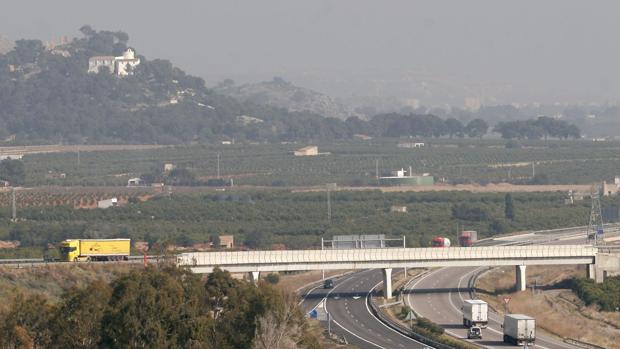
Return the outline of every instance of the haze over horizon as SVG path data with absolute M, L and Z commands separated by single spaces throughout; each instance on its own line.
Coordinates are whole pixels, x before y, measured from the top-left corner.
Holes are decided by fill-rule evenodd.
M 142 2 L 106 1 L 104 6 L 77 0 L 48 1 L 24 0 L 18 3 L 4 4 L 0 13 L 0 32 L 13 40 L 24 38 L 47 40 L 79 36 L 79 27 L 87 24 L 98 30 L 120 30 L 129 33 L 130 45 L 149 58 L 165 58 L 192 74 L 204 77 L 210 87 L 228 77 L 240 82 L 254 82 L 280 76 L 296 84 L 340 97 L 355 96 L 394 97 L 419 100 L 422 104 L 462 106 L 466 97 L 477 97 L 484 103 L 594 103 L 617 102 L 620 85 L 620 71 L 616 66 L 620 59 L 620 42 L 612 35 L 620 30 L 617 18 L 620 2 L 598 1 L 595 6 L 585 1 L 522 1 L 500 2 L 489 0 L 453 1 L 418 1 L 322 0 L 290 2 L 285 0 L 241 1 L 176 2 L 175 7 L 161 0 Z

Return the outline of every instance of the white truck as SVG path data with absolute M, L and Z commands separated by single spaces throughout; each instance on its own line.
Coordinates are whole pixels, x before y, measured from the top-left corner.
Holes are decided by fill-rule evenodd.
M 535 319 L 526 315 L 520 314 L 507 314 L 504 316 L 503 333 L 503 340 L 505 343 L 509 343 L 520 346 L 529 345 L 527 346 L 534 345 L 536 332 L 535 323 Z
M 488 305 L 485 301 L 479 300 L 465 300 L 462 307 L 463 319 L 463 325 L 467 327 L 475 327 L 486 328 L 488 323 Z

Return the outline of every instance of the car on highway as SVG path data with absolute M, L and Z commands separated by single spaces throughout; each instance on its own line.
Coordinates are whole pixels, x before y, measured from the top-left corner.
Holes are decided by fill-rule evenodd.
M 328 279 L 324 281 L 323 289 L 332 289 L 334 286 L 334 281 L 332 279 Z
M 473 326 L 468 329 L 467 338 L 470 339 L 482 339 L 482 337 L 481 328 L 479 327 Z

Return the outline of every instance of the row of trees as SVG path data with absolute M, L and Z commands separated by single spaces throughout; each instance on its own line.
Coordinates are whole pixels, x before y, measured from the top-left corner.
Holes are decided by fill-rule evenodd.
M 133 271 L 116 279 L 109 284 L 101 281 L 93 282 L 83 289 L 72 289 L 64 293 L 57 305 L 52 303 L 42 296 L 18 294 L 8 302 L 8 311 L 1 314 L 3 320 L 0 324 L 0 347 L 5 348 L 210 348 L 216 349 L 237 348 L 268 349 L 319 348 L 318 340 L 308 332 L 303 314 L 297 306 L 294 297 L 262 282 L 255 286 L 247 282 L 233 279 L 227 272 L 215 270 L 205 282 L 190 272 L 170 266 Z
M 565 121 L 547 117 L 538 117 L 537 119 L 523 120 L 504 122 L 497 123 L 493 131 L 501 134 L 502 138 L 509 139 L 546 139 L 550 137 L 563 139 L 572 138 L 576 139 L 580 138 L 580 131 L 578 127 Z

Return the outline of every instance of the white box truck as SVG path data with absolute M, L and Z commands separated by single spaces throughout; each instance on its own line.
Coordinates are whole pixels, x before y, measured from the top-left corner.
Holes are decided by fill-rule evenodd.
M 503 333 L 503 342 L 515 345 L 523 346 L 524 345 L 533 345 L 535 341 L 536 330 L 535 325 L 535 319 L 526 315 L 518 314 L 507 314 L 504 316 Z
M 463 325 L 467 327 L 475 327 L 486 328 L 488 323 L 488 305 L 485 301 L 479 300 L 465 300 L 462 307 L 463 317 Z

